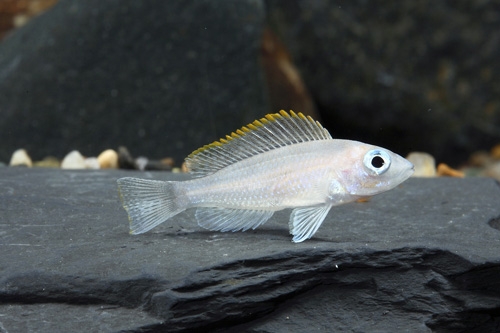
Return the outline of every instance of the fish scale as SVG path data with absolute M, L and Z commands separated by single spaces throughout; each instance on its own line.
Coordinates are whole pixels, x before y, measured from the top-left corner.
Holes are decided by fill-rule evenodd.
M 413 173 L 413 165 L 400 156 L 386 149 L 355 141 L 335 139 L 316 121 L 299 113 L 281 111 L 277 114 L 271 114 L 246 126 L 225 138 L 200 148 L 186 158 L 186 166 L 195 179 L 179 182 L 173 181 L 161 182 L 128 177 L 118 180 L 120 196 L 129 215 L 131 234 L 137 234 L 145 232 L 188 208 L 196 208 L 195 216 L 199 225 L 210 230 L 231 231 L 254 229 L 266 222 L 277 211 L 287 208 L 293 208 L 289 222 L 290 231 L 294 242 L 301 242 L 313 236 L 323 222 L 331 207 L 383 192 L 398 185 Z
M 202 178 L 184 182 L 179 184 L 183 189 L 187 196 L 191 198 L 191 204 L 195 206 L 200 205 L 209 206 L 218 205 L 222 207 L 240 209 L 270 209 L 275 211 L 297 206 L 297 202 L 303 205 L 312 205 L 324 203 L 327 199 L 327 192 L 320 193 L 311 189 L 329 186 L 323 175 L 328 172 L 334 172 L 330 168 L 326 167 L 328 159 L 324 156 L 323 146 L 321 151 L 313 151 L 316 145 L 312 142 L 307 142 L 300 145 L 289 146 L 267 152 L 227 167 L 211 175 Z

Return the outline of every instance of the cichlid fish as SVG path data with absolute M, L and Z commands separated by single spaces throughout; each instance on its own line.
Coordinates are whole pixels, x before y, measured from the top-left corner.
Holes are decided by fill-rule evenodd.
M 412 164 L 402 157 L 386 149 L 355 141 L 335 139 L 316 121 L 299 113 L 282 111 L 278 114 L 271 114 L 242 128 L 224 139 L 220 139 L 195 151 L 186 158 L 186 166 L 195 179 L 184 181 L 161 181 L 140 179 L 127 177 L 118 179 L 119 192 L 130 220 L 130 233 L 140 235 L 188 208 L 197 207 L 195 217 L 200 227 L 224 232 L 254 229 L 263 224 L 277 211 L 294 207 L 289 220 L 289 228 L 295 242 L 301 242 L 312 237 L 319 228 L 332 206 L 336 206 L 380 193 L 393 188 L 411 176 L 414 170 Z

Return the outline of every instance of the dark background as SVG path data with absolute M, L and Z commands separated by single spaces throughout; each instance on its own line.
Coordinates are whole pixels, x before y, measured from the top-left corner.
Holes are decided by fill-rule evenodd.
M 274 0 L 208 1 L 61 0 L 46 1 L 48 9 L 19 28 L 1 25 L 7 33 L 0 43 L 0 161 L 7 162 L 14 150 L 24 147 L 35 160 L 51 155 L 61 158 L 74 148 L 89 156 L 96 156 L 103 150 L 124 145 L 134 154 L 153 158 L 174 157 L 178 165 L 192 151 L 268 113 L 291 109 L 312 115 L 322 121 L 334 137 L 358 140 L 383 146 L 405 156 L 409 151 L 425 151 L 434 155 L 437 161 L 459 166 L 475 151 L 489 149 L 500 141 L 500 85 L 498 79 L 500 46 L 500 1 L 494 1 L 336 1 Z M 5 15 L 7 0 L 1 17 L 3 24 L 19 14 Z

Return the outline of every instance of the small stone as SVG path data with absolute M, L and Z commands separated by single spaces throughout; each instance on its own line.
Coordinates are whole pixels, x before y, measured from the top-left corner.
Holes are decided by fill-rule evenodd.
M 100 169 L 100 165 L 98 159 L 95 157 L 89 157 L 84 159 L 86 160 L 84 161 L 86 169 Z
M 118 147 L 118 165 L 119 165 L 121 169 L 137 169 L 137 166 L 135 162 L 127 148 L 123 146 Z
M 103 151 L 97 158 L 98 161 L 101 169 L 117 169 L 118 167 L 118 156 L 117 152 L 111 149 L 110 149 Z
M 491 157 L 496 160 L 500 160 L 500 144 L 496 144 L 491 150 Z
M 412 152 L 405 158 L 409 161 L 414 165 L 415 171 L 412 177 L 436 177 L 436 167 L 435 160 L 433 156 L 427 153 L 421 152 Z
M 177 167 L 173 167 L 175 168 L 172 168 L 172 173 L 180 173 L 182 172 L 181 168 Z
M 482 175 L 489 177 L 491 177 L 500 181 L 500 162 L 496 162 L 488 166 L 482 173 Z
M 474 167 L 466 166 L 460 169 L 464 173 L 465 177 L 477 177 L 484 176 L 484 168 L 480 167 Z
M 162 160 L 158 161 L 159 160 L 149 160 L 145 167 L 145 170 L 158 171 L 170 171 L 172 168 L 173 167 L 169 165 L 164 163 L 163 162 Z
M 461 178 L 465 177 L 465 173 L 461 171 L 451 168 L 451 167 L 444 163 L 440 163 L 437 168 L 437 176 L 442 176 L 457 177 Z
M 170 169 L 171 167 L 172 169 L 175 164 L 175 162 L 173 158 L 170 157 L 164 158 L 160 160 L 161 163 L 170 167 Z
M 12 166 L 23 166 L 32 167 L 33 164 L 31 159 L 27 153 L 28 152 L 24 149 L 17 149 L 13 154 L 10 161 L 9 165 Z
M 52 156 L 47 156 L 49 157 L 45 157 L 43 160 L 34 162 L 33 166 L 34 165 L 36 167 L 55 168 L 59 168 L 60 166 L 60 162 L 57 158 Z
M 148 159 L 145 157 L 141 157 L 143 156 L 139 157 L 135 160 L 135 164 L 136 164 L 138 170 L 144 171 L 148 163 Z
M 84 169 L 86 168 L 85 159 L 78 150 L 74 150 L 65 156 L 61 164 L 61 168 L 64 169 Z
M 189 172 L 187 166 L 186 162 L 183 162 L 181 168 L 182 172 L 187 173 Z
M 470 156 L 468 163 L 469 165 L 479 167 L 483 167 L 490 164 L 492 162 L 492 158 L 490 154 L 488 152 L 484 151 L 477 151 Z

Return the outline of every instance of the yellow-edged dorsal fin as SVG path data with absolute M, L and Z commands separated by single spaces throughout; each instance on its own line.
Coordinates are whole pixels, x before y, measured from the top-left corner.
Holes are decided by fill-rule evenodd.
M 269 114 L 264 117 L 249 124 L 219 140 L 204 146 L 196 150 L 186 158 L 186 165 L 190 173 L 198 177 L 209 175 L 227 166 L 252 156 L 282 147 L 303 142 L 318 140 L 328 140 L 332 138 L 328 131 L 321 126 L 319 122 L 315 121 L 309 116 L 305 116 L 301 113 L 296 114 L 292 111 L 288 113 L 282 110 L 279 113 Z

